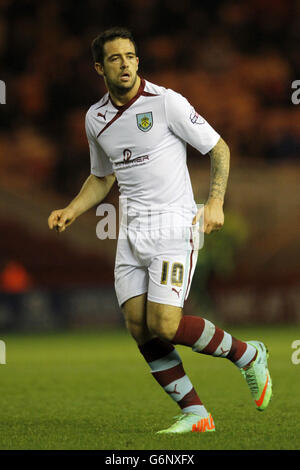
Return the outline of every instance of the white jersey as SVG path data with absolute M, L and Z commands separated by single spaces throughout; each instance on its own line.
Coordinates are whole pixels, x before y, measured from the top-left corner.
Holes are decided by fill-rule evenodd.
M 197 210 L 186 162 L 186 143 L 190 144 L 204 155 L 216 145 L 220 136 L 195 110 L 191 104 L 181 95 L 173 91 L 141 79 L 141 84 L 136 96 L 123 106 L 116 106 L 107 92 L 100 101 L 90 107 L 86 115 L 86 131 L 90 149 L 91 173 L 100 177 L 115 173 L 122 199 L 126 200 L 127 209 L 132 213 L 139 214 L 139 219 L 143 220 L 143 214 L 151 210 L 152 214 L 163 215 L 165 221 L 168 214 L 176 218 L 176 224 L 190 225 Z

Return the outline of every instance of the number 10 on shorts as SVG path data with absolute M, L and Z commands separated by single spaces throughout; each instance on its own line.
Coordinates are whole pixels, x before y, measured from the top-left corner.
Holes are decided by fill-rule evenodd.
M 179 287 L 181 287 L 183 282 L 183 275 L 184 269 L 183 264 L 176 262 L 175 261 L 172 265 L 171 270 L 171 285 Z M 162 265 L 161 284 L 163 285 L 167 285 L 168 281 L 169 271 L 169 264 L 171 264 L 167 261 L 163 261 Z

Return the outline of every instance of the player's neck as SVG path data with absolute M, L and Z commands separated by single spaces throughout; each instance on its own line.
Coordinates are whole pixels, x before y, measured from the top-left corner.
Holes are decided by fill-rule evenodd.
M 138 92 L 141 83 L 141 79 L 138 75 L 136 81 L 134 85 L 128 92 L 124 94 L 118 93 L 118 91 L 114 89 L 115 90 L 113 90 L 109 88 L 109 92 L 110 96 L 114 103 L 118 106 L 122 106 L 129 102 L 131 99 L 135 97 Z

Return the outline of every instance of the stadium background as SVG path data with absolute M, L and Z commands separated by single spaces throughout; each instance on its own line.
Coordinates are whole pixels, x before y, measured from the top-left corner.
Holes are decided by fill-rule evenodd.
M 89 155 L 84 129 L 85 112 L 106 90 L 94 71 L 90 50 L 90 42 L 101 30 L 112 25 L 125 25 L 132 29 L 139 47 L 141 73 L 146 79 L 182 92 L 227 141 L 231 150 L 231 172 L 225 206 L 226 222 L 222 232 L 207 238 L 199 257 L 199 267 L 187 307 L 187 312 L 202 313 L 233 324 L 300 322 L 299 260 L 300 256 L 299 183 L 300 126 L 299 107 L 291 102 L 292 81 L 300 78 L 299 37 L 300 3 L 295 1 L 270 0 L 181 2 L 150 0 L 142 1 L 65 1 L 2 0 L 0 4 L 0 42 L 1 78 L 6 84 L 7 104 L 0 107 L 0 219 L 1 241 L 0 268 L 0 330 L 40 330 L 122 323 L 113 288 L 113 266 L 116 240 L 97 240 L 96 227 L 99 218 L 94 210 L 83 216 L 62 237 L 48 231 L 47 218 L 52 209 L 65 206 L 78 191 L 89 172 Z M 209 158 L 201 156 L 189 147 L 188 162 L 197 203 L 205 202 L 209 185 Z M 118 205 L 118 190 L 115 186 L 106 201 Z

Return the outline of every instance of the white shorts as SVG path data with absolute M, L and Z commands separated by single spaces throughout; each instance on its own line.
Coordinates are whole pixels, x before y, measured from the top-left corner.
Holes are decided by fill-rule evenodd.
M 199 224 L 188 227 L 180 228 L 180 237 L 176 234 L 171 236 L 168 228 L 155 230 L 133 231 L 129 230 L 125 233 L 121 226 L 118 242 L 115 267 L 115 288 L 118 301 L 120 307 L 127 299 L 146 293 L 148 300 L 158 303 L 182 307 L 188 296 L 197 260 L 199 247 Z

